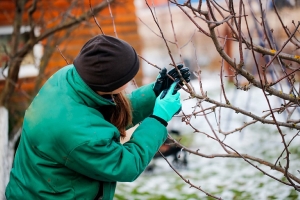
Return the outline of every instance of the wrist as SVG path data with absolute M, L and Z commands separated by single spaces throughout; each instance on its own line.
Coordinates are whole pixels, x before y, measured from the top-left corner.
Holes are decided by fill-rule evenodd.
M 159 117 L 156 115 L 153 114 L 148 117 L 153 118 L 155 119 L 165 126 L 165 128 L 168 124 L 168 122 L 160 117 Z

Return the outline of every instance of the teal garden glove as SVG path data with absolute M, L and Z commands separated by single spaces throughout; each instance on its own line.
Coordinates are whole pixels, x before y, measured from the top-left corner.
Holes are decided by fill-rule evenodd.
M 163 91 L 160 94 L 156 99 L 155 105 L 154 108 L 153 115 L 159 117 L 167 122 L 169 122 L 173 116 L 181 110 L 180 93 L 179 94 L 175 88 L 176 88 L 177 84 L 179 84 L 180 80 L 179 79 L 173 83 L 170 87 L 170 88 Z

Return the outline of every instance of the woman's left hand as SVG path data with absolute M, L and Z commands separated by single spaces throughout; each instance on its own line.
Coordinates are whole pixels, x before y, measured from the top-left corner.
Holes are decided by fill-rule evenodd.
M 157 97 L 163 90 L 167 89 L 171 88 L 170 87 L 173 83 L 175 79 L 180 79 L 180 75 L 181 74 L 183 79 L 188 83 L 190 80 L 190 73 L 189 68 L 185 67 L 181 64 L 177 66 L 177 67 L 180 72 L 180 74 L 179 75 L 179 73 L 176 68 L 171 69 L 167 74 L 167 72 L 166 68 L 164 68 L 160 71 L 153 88 L 153 90 Z M 182 86 L 183 86 L 183 82 L 181 81 L 178 83 Z M 172 77 L 174 80 L 171 79 L 168 75 Z

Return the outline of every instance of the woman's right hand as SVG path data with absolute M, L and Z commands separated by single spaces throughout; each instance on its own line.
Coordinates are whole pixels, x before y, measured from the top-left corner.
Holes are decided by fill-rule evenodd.
M 179 112 L 181 108 L 180 95 L 175 88 L 177 86 L 178 82 L 174 82 L 171 86 L 166 93 L 163 90 L 160 94 L 156 99 L 153 114 L 154 115 L 161 118 L 167 122 L 169 122 L 174 115 L 178 112 Z

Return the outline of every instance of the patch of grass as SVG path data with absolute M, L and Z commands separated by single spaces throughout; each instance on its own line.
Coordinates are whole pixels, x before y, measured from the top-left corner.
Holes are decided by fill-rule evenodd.
M 269 200 L 273 200 L 277 199 L 275 196 L 271 195 L 272 196 L 268 196 L 267 199 Z
M 179 183 L 175 185 L 175 189 L 181 191 L 179 190 L 183 190 L 182 189 L 186 184 L 182 182 L 180 183 Z
M 299 146 L 292 146 L 294 147 L 289 147 L 289 150 L 292 155 L 299 159 L 300 157 L 300 150 Z
M 194 134 L 192 133 L 184 133 L 180 135 L 179 136 L 174 134 L 170 134 L 171 136 L 183 145 L 187 147 L 191 146 L 192 142 L 193 144 L 194 138 Z
M 161 195 L 157 196 L 154 197 L 148 198 L 150 200 L 176 200 L 176 198 L 171 198 L 167 197 L 164 195 Z
M 294 200 L 294 199 L 298 199 L 299 195 L 298 191 L 297 193 L 296 190 L 291 190 L 289 196 L 288 194 L 287 199 Z
M 242 186 L 246 184 L 245 182 L 237 181 L 236 180 L 236 184 L 240 186 Z
M 258 188 L 262 188 L 264 185 L 264 183 L 259 183 Z
M 123 195 L 119 194 L 115 194 L 114 197 L 114 199 L 119 200 L 126 200 L 126 199 Z
M 243 192 L 236 189 L 232 189 L 229 191 L 232 191 L 235 197 L 238 197 L 242 196 Z
M 147 191 L 148 192 L 142 192 L 138 190 L 140 188 L 134 188 L 131 193 L 133 194 L 137 194 L 141 195 L 140 194 L 148 195 L 151 194 Z
M 204 180 L 212 176 L 218 175 L 218 173 L 214 171 L 213 171 L 209 173 L 205 173 L 201 174 L 203 176 L 199 177 Z M 192 176 L 191 178 L 193 178 Z M 200 171 L 201 173 L 201 170 Z
M 242 191 L 235 189 L 231 189 L 231 191 L 232 191 L 234 195 L 233 199 L 237 200 L 242 199 L 251 199 L 251 194 L 248 193 L 244 191 Z
M 183 199 L 199 199 L 199 197 L 195 194 L 186 194 L 188 195 L 183 195 Z
M 221 191 L 223 191 L 224 188 L 226 188 L 226 185 L 217 185 L 216 188 L 217 188 Z

